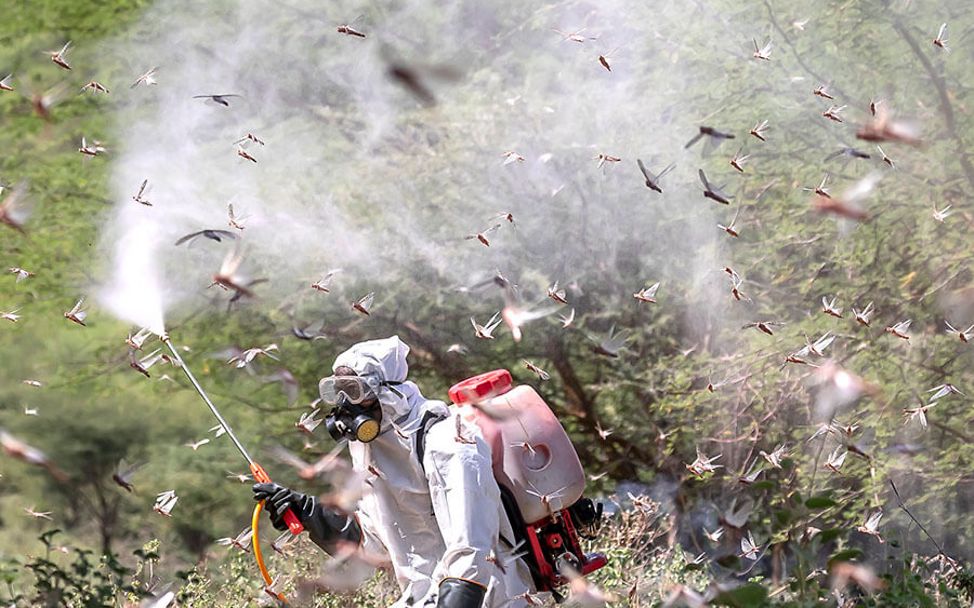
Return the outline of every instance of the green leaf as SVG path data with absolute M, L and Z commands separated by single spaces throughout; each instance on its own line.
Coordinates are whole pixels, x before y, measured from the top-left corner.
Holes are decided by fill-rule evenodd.
M 816 536 L 822 544 L 828 543 L 837 538 L 846 531 L 840 528 L 831 528 L 822 531 Z
M 793 511 L 787 508 L 782 508 L 780 509 L 775 509 L 773 512 L 773 516 L 776 522 L 780 525 L 788 525 L 792 521 L 795 515 Z
M 838 504 L 830 496 L 830 491 L 825 493 L 819 494 L 809 498 L 804 503 L 807 508 L 816 510 L 819 509 L 829 508 Z
M 748 583 L 731 590 L 722 592 L 715 597 L 713 601 L 713 605 L 720 605 L 737 607 L 741 608 L 759 606 L 766 602 L 768 595 L 768 591 L 763 585 L 756 583 Z
M 861 558 L 864 554 L 862 550 L 857 548 L 850 548 L 836 553 L 831 556 L 828 561 L 828 568 L 830 569 L 836 563 L 849 561 Z

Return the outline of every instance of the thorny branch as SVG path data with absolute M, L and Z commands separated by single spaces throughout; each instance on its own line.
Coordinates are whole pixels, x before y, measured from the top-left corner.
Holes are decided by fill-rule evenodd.
M 941 546 L 926 529 L 906 507 L 891 477 L 889 480 L 890 485 L 900 507 L 934 544 L 938 550 L 939 554 L 945 554 Z
M 795 48 L 793 43 L 785 31 L 781 26 L 777 20 L 769 0 L 765 0 L 764 4 L 767 10 L 769 18 L 773 27 L 781 36 L 798 63 L 804 71 L 812 76 L 818 81 L 822 83 L 829 82 L 829 79 L 824 78 L 805 62 Z M 845 92 L 838 86 L 832 84 L 831 88 L 841 95 L 846 96 Z
M 913 53 L 920 62 L 936 88 L 945 122 L 946 127 L 951 137 L 957 144 L 957 157 L 971 186 L 974 187 L 974 167 L 969 158 L 969 149 L 965 144 L 958 131 L 953 108 L 944 78 L 937 71 L 930 60 L 924 53 L 917 42 L 899 19 L 893 21 L 892 26 L 910 47 Z

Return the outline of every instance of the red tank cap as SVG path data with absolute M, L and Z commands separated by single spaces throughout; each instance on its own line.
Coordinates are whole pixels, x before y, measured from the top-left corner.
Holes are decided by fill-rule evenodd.
M 512 377 L 509 371 L 505 369 L 496 369 L 464 380 L 452 386 L 448 393 L 452 402 L 457 405 L 462 405 L 467 403 L 483 401 L 504 393 L 510 390 L 512 386 Z

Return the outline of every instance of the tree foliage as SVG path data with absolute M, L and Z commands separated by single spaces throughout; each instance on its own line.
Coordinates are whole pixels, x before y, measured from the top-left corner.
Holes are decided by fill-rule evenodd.
M 840 562 L 868 563 L 880 573 L 887 590 L 864 604 L 890 605 L 953 601 L 970 591 L 971 486 L 972 346 L 945 332 L 945 321 L 962 329 L 974 322 L 974 271 L 971 254 L 974 119 L 969 110 L 971 8 L 956 2 L 935 16 L 909 2 L 805 3 L 783 1 L 596 5 L 572 1 L 539 6 L 498 0 L 478 5 L 364 8 L 366 24 L 401 18 L 416 40 L 410 62 L 461 64 L 462 79 L 434 85 L 439 104 L 425 108 L 366 61 L 336 45 L 329 19 L 263 3 L 241 10 L 222 2 L 193 7 L 205 24 L 222 15 L 266 18 L 261 27 L 286 33 L 234 68 L 264 74 L 306 55 L 302 66 L 282 68 L 266 104 L 288 109 L 265 128 L 274 150 L 259 197 L 308 212 L 306 223 L 250 261 L 255 276 L 274 277 L 259 299 L 234 305 L 204 288 L 211 259 L 200 253 L 180 276 L 201 291 L 173 313 L 170 329 L 186 360 L 261 461 L 278 445 L 314 458 L 333 447 L 326 436 L 305 439 L 292 427 L 336 354 L 357 340 L 397 333 L 412 346 L 411 375 L 429 396 L 444 397 L 450 384 L 481 371 L 507 366 L 520 382 L 532 382 L 559 416 L 593 478 L 590 490 L 629 507 L 628 491 L 649 493 L 667 514 L 666 534 L 646 542 L 642 564 L 674 584 L 735 581 L 713 599 L 729 606 L 778 601 L 811 606 L 829 593 L 825 570 Z M 0 232 L 0 262 L 38 273 L 24 282 L 0 276 L 0 310 L 22 309 L 23 321 L 0 326 L 0 426 L 44 450 L 69 476 L 63 483 L 9 459 L 0 461 L 0 557 L 30 564 L 39 591 L 73 567 L 96 568 L 81 548 L 74 564 L 26 558 L 45 549 L 22 509 L 50 510 L 72 545 L 124 554 L 149 538 L 161 538 L 169 574 L 211 555 L 226 563 L 192 579 L 205 596 L 208 580 L 256 581 L 245 561 L 214 552 L 213 539 L 234 534 L 248 521 L 249 489 L 227 476 L 245 469 L 229 442 L 206 434 L 212 421 L 176 367 L 154 366 L 149 380 L 131 370 L 123 339 L 130 328 L 96 307 L 84 329 L 60 315 L 113 269 L 97 243 L 121 201 L 112 182 L 113 154 L 83 162 L 76 151 L 80 139 L 129 137 L 117 115 L 151 121 L 155 106 L 117 102 L 137 74 L 108 48 L 158 39 L 159 10 L 143 2 L 14 2 L 0 27 L 0 64 L 16 74 L 17 93 L 0 93 L 0 177 L 5 185 L 26 179 L 36 208 L 27 235 Z M 551 316 L 525 326 L 522 342 L 502 330 L 494 341 L 475 340 L 468 318 L 485 319 L 506 304 L 492 277 L 498 272 L 517 285 L 525 305 L 549 306 L 545 289 L 559 280 L 576 318 L 567 330 Z M 869 384 L 860 397 L 822 415 L 820 369 L 784 359 L 827 331 L 836 337 L 826 357 Z M 363 242 L 342 242 L 350 268 L 330 295 L 311 291 L 304 276 L 278 276 L 282 258 L 301 259 L 301 268 L 343 265 L 341 250 L 328 260 L 300 251 L 310 233 L 325 241 L 339 225 Z M 834 197 L 866 175 L 882 174 L 865 222 L 836 221 L 811 209 L 809 192 L 827 172 Z M 869 121 L 870 100 L 923 124 L 923 146 L 881 143 L 896 165 L 884 165 L 874 145 L 855 140 L 855 126 Z M 97 66 L 114 90 L 106 99 L 77 94 L 76 83 L 40 54 L 73 39 L 75 66 Z M 281 359 L 238 369 L 226 365 L 228 349 L 279 343 Z M 215 32 L 187 29 L 188 44 L 214 49 L 249 21 L 226 18 Z M 463 236 L 486 227 L 487 211 L 511 210 L 517 228 L 502 223 L 489 249 Z M 731 129 L 738 138 L 718 146 L 682 147 L 703 123 Z M 928 402 L 930 389 L 949 383 L 966 393 L 947 395 L 926 412 L 928 427 L 904 419 L 904 410 Z M 658 168 L 677 161 L 660 197 L 643 186 L 635 158 Z M 732 208 L 717 208 L 700 194 L 697 168 L 735 195 Z M 829 104 L 811 94 L 822 84 L 845 106 L 848 124 L 836 125 L 821 116 Z M 122 458 L 144 464 L 131 495 L 111 481 Z M 181 498 L 171 520 L 151 513 L 153 495 L 174 487 Z M 596 346 L 614 328 L 629 338 L 619 357 L 599 356 Z M 698 478 L 686 470 L 698 453 L 721 456 L 717 472 Z M 882 543 L 855 530 L 876 508 L 883 508 Z M 764 549 L 756 564 L 738 558 L 740 540 L 749 531 Z M 375 290 L 378 303 L 369 318 L 356 317 L 347 302 Z M 678 559 L 706 552 L 706 577 L 685 576 Z M 929 42 L 942 21 L 949 21 L 955 48 L 946 55 Z M 577 44 L 550 30 L 584 24 L 596 39 Z M 772 62 L 750 59 L 750 39 L 775 41 Z M 602 579 L 620 595 L 637 580 L 616 570 Z M 850 311 L 872 302 L 878 310 L 870 327 L 855 323 Z M 45 121 L 31 103 L 44 92 L 59 98 Z M 639 303 L 632 293 L 661 280 L 657 304 Z M 862 147 L 872 159 L 826 158 L 842 146 Z M 269 377 L 286 369 L 298 387 L 296 399 Z M 882 328 L 911 318 L 910 340 L 899 340 Z M 752 156 L 740 176 L 727 163 L 739 146 Z M 834 449 L 850 450 L 838 474 L 823 466 Z M 921 531 L 891 493 L 889 479 L 934 540 Z M 725 266 L 741 274 L 745 299 L 734 299 Z M 821 314 L 821 297 L 838 298 L 844 318 Z M 385 89 L 364 101 L 352 75 Z M 747 135 L 764 118 L 772 123 L 766 143 Z M 505 166 L 500 154 L 513 147 L 529 161 Z M 301 486 L 293 472 L 274 464 L 275 479 Z M 786 446 L 780 469 L 759 456 Z M 738 214 L 739 238 L 716 228 Z M 749 511 L 745 526 L 726 524 L 741 505 Z M 773 336 L 741 326 L 774 320 Z M 527 359 L 551 374 L 544 383 L 523 365 Z M 298 340 L 293 327 L 321 333 L 322 340 Z M 829 421 L 856 431 L 814 434 Z M 752 484 L 738 481 L 754 464 L 764 469 Z M 714 545 L 702 533 L 723 526 L 727 533 Z M 608 153 L 623 159 L 600 168 L 594 155 Z M 931 215 L 949 204 L 955 212 L 942 223 Z M 182 445 L 206 437 L 212 441 L 195 452 Z M 363 11 L 347 1 L 341 20 Z M 669 591 L 656 586 L 647 597 L 660 601 Z

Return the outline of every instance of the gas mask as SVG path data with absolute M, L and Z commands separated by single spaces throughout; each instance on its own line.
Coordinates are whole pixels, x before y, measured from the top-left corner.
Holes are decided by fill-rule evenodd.
M 344 438 L 352 441 L 371 442 L 379 435 L 382 418 L 382 410 L 378 398 L 380 388 L 401 383 L 397 382 L 382 382 L 372 376 L 331 376 L 322 379 L 319 384 L 319 390 L 322 401 L 334 406 L 324 419 L 325 425 L 330 435 L 337 441 Z
M 374 440 L 379 434 L 382 415 L 381 407 L 377 401 L 373 401 L 368 405 L 350 403 L 343 399 L 336 404 L 324 419 L 325 425 L 332 438 L 338 441 L 344 438 L 368 443 Z

